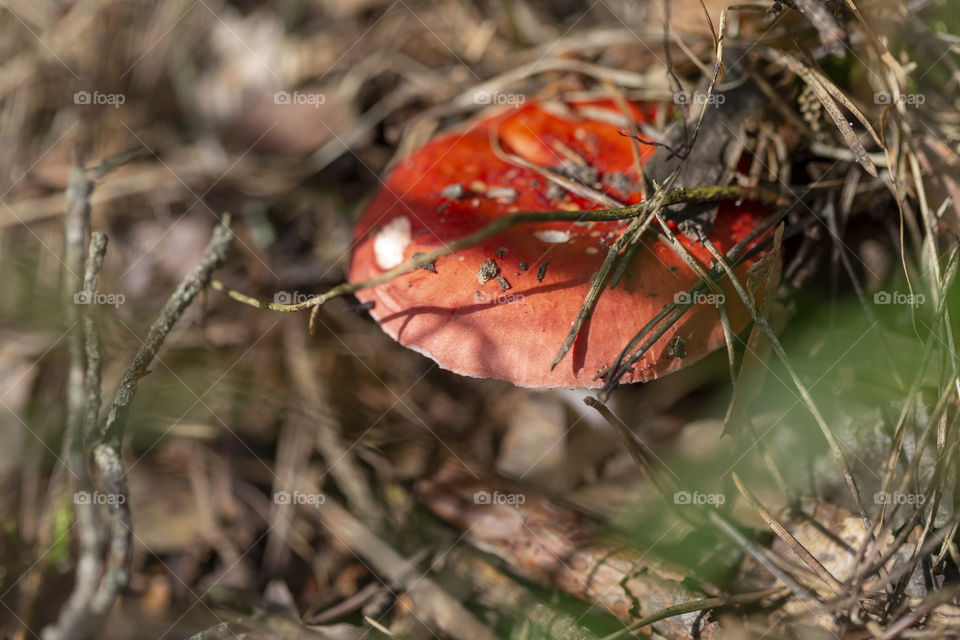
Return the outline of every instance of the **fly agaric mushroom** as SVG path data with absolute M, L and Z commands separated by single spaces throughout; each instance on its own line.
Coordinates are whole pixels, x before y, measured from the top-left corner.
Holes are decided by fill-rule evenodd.
M 648 321 L 679 296 L 685 296 L 699 278 L 664 242 L 646 238 L 615 288 L 606 287 L 566 357 L 553 369 L 551 363 L 568 333 L 610 245 L 620 236 L 629 221 L 550 222 L 513 226 L 414 271 L 356 292 L 361 303 L 374 304 L 370 312 L 389 336 L 436 361 L 443 368 L 467 376 L 502 379 L 524 387 L 580 388 L 601 386 L 595 374 L 614 364 L 620 351 Z M 459 130 L 439 135 L 398 163 L 357 223 L 349 274 L 352 284 L 371 279 L 423 253 L 441 248 L 505 215 L 521 211 L 587 210 L 601 207 L 582 190 L 572 193 L 544 175 L 544 168 L 621 202 L 636 203 L 642 199 L 632 140 L 619 133 L 626 118 L 612 101 L 533 102 L 478 117 Z M 707 296 L 696 304 L 621 378 L 621 382 L 648 381 L 692 363 L 725 344 L 719 311 Z M 707 237 L 724 253 L 756 228 L 764 217 L 762 206 L 722 202 Z M 748 315 L 728 282 L 724 285 L 734 332 L 746 326 Z M 708 270 L 712 256 L 701 243 L 679 235 L 678 240 Z M 649 121 L 656 107 L 630 104 L 636 122 Z M 734 270 L 743 281 L 751 261 L 746 261 Z M 650 147 L 640 147 L 642 160 L 651 154 Z

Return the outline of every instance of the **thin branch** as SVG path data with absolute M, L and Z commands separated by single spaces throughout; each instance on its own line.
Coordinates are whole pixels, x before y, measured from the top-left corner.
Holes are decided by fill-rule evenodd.
M 422 254 L 373 278 L 357 283 L 345 282 L 323 293 L 296 304 L 267 303 L 230 289 L 221 283 L 215 283 L 213 287 L 225 292 L 233 299 L 258 308 L 284 312 L 298 312 L 320 306 L 331 299 L 384 283 L 406 273 L 416 270 L 458 250 L 476 244 L 513 226 L 549 222 L 607 222 L 632 219 L 648 215 L 657 205 L 651 200 L 619 208 L 576 211 L 521 212 L 498 218 L 480 229 L 446 244 L 442 247 Z M 703 186 L 672 189 L 664 192 L 662 207 L 685 203 L 703 203 L 745 199 L 753 199 L 772 204 L 778 201 L 776 194 L 762 189 L 745 189 L 735 185 L 722 186 Z
M 88 442 L 95 432 L 99 419 L 99 411 L 101 403 L 101 345 L 93 305 L 87 305 L 82 312 L 83 336 L 86 360 L 86 413 L 83 429 L 83 441 Z M 96 293 L 99 273 L 102 267 L 108 241 L 106 235 L 98 231 L 91 234 L 83 287 L 83 293 L 91 300 Z
M 73 287 L 78 296 L 87 296 L 81 333 L 77 330 L 71 340 L 71 375 L 68 396 L 68 417 L 69 463 L 79 475 L 81 488 L 87 489 L 85 457 L 78 432 L 83 427 L 83 443 L 91 447 L 93 460 L 101 475 L 104 488 L 113 499 L 109 501 L 109 543 L 104 567 L 100 557 L 104 547 L 96 515 L 98 507 L 90 500 L 74 500 L 81 537 L 81 552 L 78 560 L 75 586 L 57 621 L 41 631 L 44 640 L 77 640 L 95 635 L 114 603 L 118 592 L 128 581 L 132 531 L 126 482 L 119 450 L 128 413 L 137 385 L 169 331 L 202 288 L 208 284 L 213 271 L 223 263 L 232 234 L 229 228 L 229 215 L 214 231 L 213 237 L 198 265 L 184 280 L 168 301 L 122 380 L 103 430 L 96 432 L 100 403 L 100 342 L 91 306 L 106 247 L 106 237 L 101 233 L 93 234 L 82 287 Z M 67 272 L 76 279 L 82 259 L 93 179 L 133 156 L 133 152 L 127 152 L 85 172 L 76 162 L 72 170 L 67 223 Z M 68 310 L 76 308 L 84 299 L 75 299 L 71 293 Z
M 214 229 L 213 236 L 197 265 L 182 281 L 163 307 L 157 319 L 151 326 L 147 336 L 134 358 L 133 362 L 124 374 L 101 432 L 101 440 L 113 446 L 120 446 L 131 403 L 136 392 L 139 380 L 147 374 L 147 370 L 160 347 L 175 324 L 200 291 L 210 283 L 213 272 L 225 263 L 227 249 L 233 237 L 233 232 L 229 229 L 230 215 L 225 213 L 222 223 Z
M 77 150 L 71 148 L 65 229 L 63 301 L 64 314 L 71 327 L 68 338 L 69 367 L 67 392 L 66 427 L 63 448 L 67 469 L 76 480 L 72 503 L 79 528 L 80 546 L 74 587 L 56 622 L 43 630 L 42 637 L 46 640 L 81 638 L 90 635 L 97 624 L 97 618 L 91 613 L 90 603 L 98 583 L 101 570 L 102 537 L 97 517 L 97 507 L 92 501 L 78 498 L 89 494 L 90 483 L 86 468 L 86 459 L 83 447 L 91 420 L 95 423 L 99 409 L 99 393 L 100 367 L 98 335 L 88 342 L 88 336 L 96 333 L 92 304 L 98 276 L 106 246 L 106 237 L 99 233 L 92 241 L 85 270 L 83 265 L 90 214 L 89 198 L 95 183 L 89 172 L 83 168 Z M 56 475 L 50 483 L 53 488 L 60 484 Z M 51 495 L 59 495 L 59 488 L 51 490 Z

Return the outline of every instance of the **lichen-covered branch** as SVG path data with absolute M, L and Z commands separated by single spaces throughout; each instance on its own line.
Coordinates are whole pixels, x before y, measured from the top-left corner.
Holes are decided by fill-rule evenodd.
M 604 222 L 642 218 L 655 209 L 683 203 L 701 203 L 743 199 L 753 199 L 771 203 L 778 202 L 778 195 L 761 189 L 749 189 L 734 185 L 721 186 L 713 185 L 689 187 L 667 190 L 660 201 L 646 201 L 618 208 L 581 211 L 551 211 L 521 212 L 498 218 L 480 229 L 455 240 L 435 250 L 424 253 L 371 279 L 357 283 L 347 282 L 332 288 L 327 292 L 295 304 L 263 303 L 243 294 L 232 291 L 222 285 L 216 286 L 236 300 L 256 307 L 285 312 L 300 311 L 317 307 L 331 299 L 377 285 L 429 264 L 462 248 L 474 245 L 513 226 L 549 222 Z

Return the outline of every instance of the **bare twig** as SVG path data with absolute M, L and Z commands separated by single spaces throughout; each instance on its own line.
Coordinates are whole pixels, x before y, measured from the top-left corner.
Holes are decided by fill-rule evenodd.
M 132 157 L 136 151 L 127 151 L 112 157 L 92 169 L 84 169 L 75 148 L 70 155 L 70 173 L 67 196 L 64 273 L 64 312 L 71 324 L 68 345 L 70 360 L 67 400 L 67 421 L 64 448 L 68 469 L 76 479 L 77 490 L 73 501 L 80 532 L 81 546 L 74 588 L 55 623 L 45 628 L 42 633 L 44 640 L 86 637 L 96 629 L 102 612 L 97 612 L 93 602 L 101 570 L 102 537 L 97 517 L 97 507 L 90 499 L 81 499 L 89 488 L 84 446 L 98 419 L 100 403 L 100 349 L 92 305 L 106 248 L 106 235 L 95 233 L 90 241 L 89 254 L 85 270 L 83 264 L 88 232 L 90 208 L 89 201 L 95 181 Z
M 92 249 L 85 274 L 81 277 L 89 219 L 89 196 L 93 188 L 93 182 L 81 164 L 75 148 L 70 155 L 70 175 L 67 193 L 68 206 L 65 220 L 64 285 L 63 291 L 64 313 L 71 325 L 68 341 L 70 361 L 67 397 L 67 418 L 63 457 L 76 481 L 76 497 L 89 488 L 81 431 L 90 418 L 88 397 L 92 394 L 99 407 L 99 387 L 91 387 L 99 377 L 99 353 L 85 362 L 84 338 L 93 315 L 88 307 L 82 314 L 76 296 L 88 293 L 87 285 L 95 284 L 105 248 L 105 237 Z M 100 555 L 102 543 L 95 506 L 91 501 L 73 499 L 74 508 L 80 532 L 80 550 L 74 587 L 55 624 L 43 629 L 44 640 L 86 636 L 94 623 L 89 606 L 101 571 Z M 83 331 L 77 326 L 83 320 Z
M 83 442 L 88 446 L 107 493 L 113 498 L 107 502 L 110 514 L 109 537 L 105 566 L 101 565 L 102 542 L 96 517 L 96 507 L 91 500 L 75 500 L 82 541 L 82 547 L 74 590 L 56 622 L 42 630 L 44 640 L 84 638 L 95 633 L 113 604 L 118 591 L 129 579 L 128 569 L 132 531 L 127 501 L 128 493 L 119 451 L 130 405 L 138 383 L 170 330 L 202 288 L 208 284 L 213 270 L 223 264 L 232 233 L 229 229 L 229 216 L 225 216 L 223 223 L 216 228 L 211 241 L 199 263 L 184 280 L 168 301 L 123 378 L 103 429 L 98 433 L 96 429 L 100 402 L 100 344 L 91 309 L 84 314 L 83 333 L 77 332 L 71 350 L 73 364 L 68 397 L 68 435 L 71 465 L 83 473 L 85 463 L 79 430 L 83 426 Z M 75 162 L 72 174 L 67 221 L 67 269 L 76 281 L 82 259 L 93 180 L 134 156 L 134 150 L 111 158 L 93 169 L 84 170 Z M 106 247 L 106 236 L 94 233 L 82 289 L 75 287 L 77 294 L 91 296 L 86 302 L 93 302 L 97 279 Z M 71 304 L 84 301 L 72 299 Z
M 86 415 L 82 433 L 84 442 L 88 442 L 95 432 L 98 424 L 101 401 L 101 353 L 100 336 L 92 306 L 87 306 L 82 314 L 83 333 L 86 361 Z M 90 297 L 96 294 L 99 275 L 107 248 L 107 236 L 101 232 L 97 231 L 91 234 L 87 264 L 84 279 L 83 294 Z
M 655 207 L 652 200 L 619 208 L 575 211 L 521 212 L 498 218 L 480 229 L 446 244 L 442 247 L 422 254 L 373 278 L 357 283 L 345 282 L 323 293 L 296 304 L 267 303 L 231 289 L 222 283 L 213 281 L 212 286 L 240 302 L 259 308 L 285 312 L 303 311 L 323 304 L 331 299 L 384 283 L 406 273 L 416 270 L 458 250 L 473 245 L 516 225 L 549 222 L 587 222 L 592 221 L 605 222 L 641 218 L 650 213 Z M 770 203 L 777 202 L 777 195 L 763 190 L 746 190 L 736 185 L 722 186 L 702 186 L 673 189 L 665 192 L 661 206 L 665 207 L 682 203 L 699 203 L 750 198 Z
M 144 376 L 163 342 L 184 311 L 204 287 L 210 283 L 212 272 L 224 264 L 227 249 L 234 235 L 229 227 L 230 219 L 228 213 L 214 230 L 213 236 L 198 263 L 191 272 L 187 274 L 161 310 L 157 319 L 151 326 L 145 339 L 135 355 L 133 363 L 124 374 L 101 432 L 101 441 L 117 447 L 122 438 L 132 400 L 136 392 L 138 381 Z

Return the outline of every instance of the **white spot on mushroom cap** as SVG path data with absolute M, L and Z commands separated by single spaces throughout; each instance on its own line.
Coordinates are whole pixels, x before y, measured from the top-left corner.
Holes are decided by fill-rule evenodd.
M 392 220 L 382 227 L 374 241 L 374 250 L 376 263 L 382 269 L 389 269 L 397 266 L 403 262 L 404 251 L 411 241 L 411 224 L 409 219 L 403 215 Z
M 540 230 L 533 232 L 533 235 L 540 240 L 546 243 L 564 243 L 569 241 L 571 236 L 569 231 L 553 230 Z

